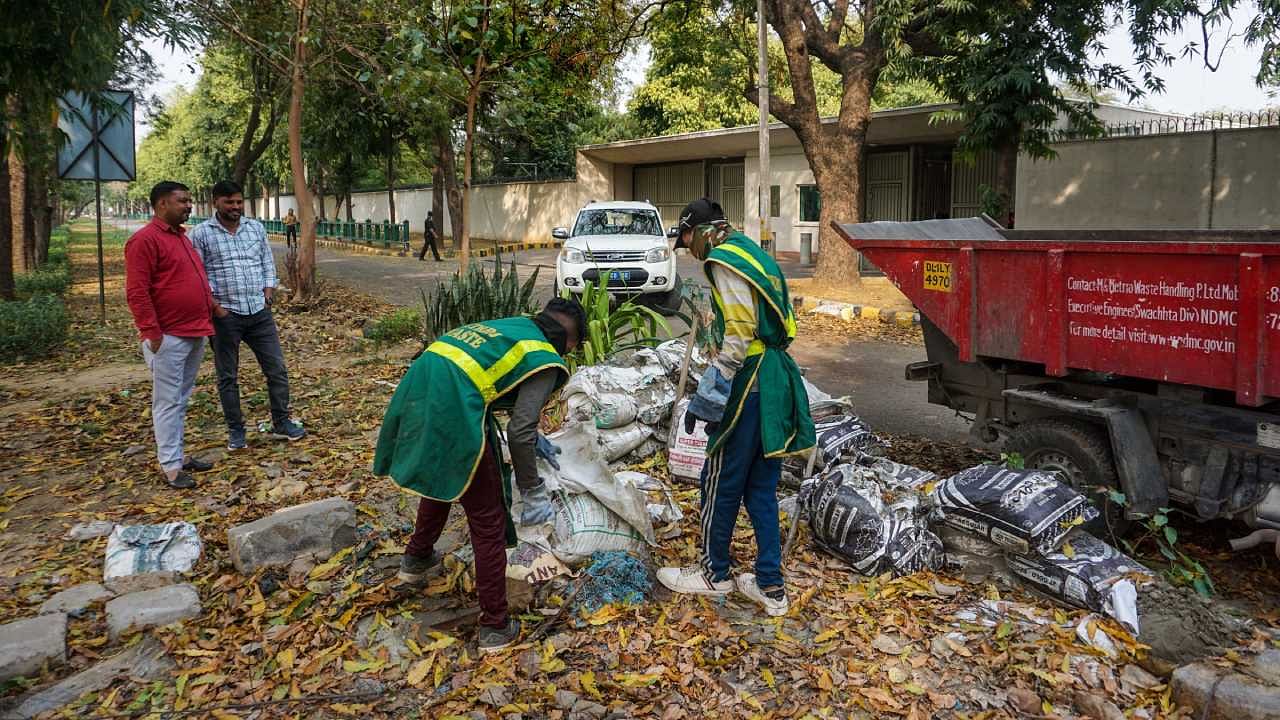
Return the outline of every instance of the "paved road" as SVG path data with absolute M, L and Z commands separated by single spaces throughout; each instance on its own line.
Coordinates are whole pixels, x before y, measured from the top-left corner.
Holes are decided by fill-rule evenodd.
M 967 435 L 967 423 L 955 417 L 949 409 L 927 403 L 925 385 L 904 380 L 904 365 L 924 358 L 924 348 L 863 339 L 832 339 L 801 335 L 791 352 L 813 383 L 833 395 L 850 395 L 860 414 L 873 428 L 887 432 L 921 435 L 940 440 L 963 441 Z M 420 288 L 429 291 L 442 280 L 447 280 L 457 269 L 456 261 L 421 262 L 412 257 L 405 258 L 347 253 L 318 247 L 318 275 L 342 282 L 395 304 L 416 306 L 421 303 Z M 514 254 L 521 278 L 538 268 L 538 294 L 541 301 L 550 296 L 554 272 L 555 250 L 536 250 Z M 681 257 L 678 269 L 684 279 L 702 279 L 699 262 Z M 788 274 L 803 275 L 803 269 L 790 265 Z M 283 256 L 283 245 L 274 246 L 278 256 Z M 492 257 L 476 261 L 492 264 Z

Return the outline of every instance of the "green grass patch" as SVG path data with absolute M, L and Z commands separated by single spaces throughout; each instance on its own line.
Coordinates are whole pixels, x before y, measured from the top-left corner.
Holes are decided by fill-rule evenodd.
M 419 338 L 423 329 L 422 314 L 414 308 L 401 308 L 376 320 L 365 328 L 364 333 L 365 338 L 380 344 L 389 344 L 408 339 Z

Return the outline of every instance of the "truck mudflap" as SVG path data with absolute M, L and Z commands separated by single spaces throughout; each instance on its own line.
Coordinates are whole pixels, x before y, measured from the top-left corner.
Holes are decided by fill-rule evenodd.
M 1087 417 L 1100 422 L 1107 428 L 1112 448 L 1121 489 L 1126 495 L 1125 516 L 1129 519 L 1140 519 L 1152 516 L 1161 508 L 1168 506 L 1169 498 L 1167 485 L 1162 473 L 1156 449 L 1140 411 L 1108 400 L 1089 400 L 1067 396 L 1041 389 L 1016 388 L 1003 390 L 1003 394 L 1007 399 L 1060 411 L 1066 415 Z

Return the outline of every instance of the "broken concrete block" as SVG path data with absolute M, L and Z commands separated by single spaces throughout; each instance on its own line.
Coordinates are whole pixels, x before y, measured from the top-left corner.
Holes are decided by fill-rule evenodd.
M 66 661 L 66 643 L 67 615 L 63 612 L 15 621 L 0 626 L 0 683 L 18 676 L 29 676 L 38 674 L 44 665 L 63 665 Z
M 326 558 L 341 549 L 355 544 L 355 507 L 350 501 L 335 497 L 287 508 L 255 521 L 228 529 L 227 536 L 232 562 L 238 571 L 246 574 L 264 566 L 277 565 L 289 565 L 296 557 L 308 553 L 315 553 Z
M 6 712 L 2 717 L 24 720 L 58 709 L 88 693 L 104 689 L 118 678 L 131 677 L 140 680 L 168 679 L 175 664 L 166 654 L 162 643 L 149 635 L 140 642 L 89 668 L 48 687 L 30 692 L 17 700 L 16 705 Z
M 78 616 L 91 605 L 100 602 L 104 602 L 113 598 L 117 594 L 97 583 L 83 583 L 57 593 L 44 602 L 39 609 L 40 615 L 61 612 L 74 616 Z
M 109 636 L 114 639 L 129 631 L 165 625 L 198 616 L 202 610 L 198 592 L 193 585 L 185 583 L 120 596 L 106 603 L 106 611 Z
M 72 540 L 81 541 L 106 536 L 111 534 L 115 527 L 115 523 L 110 521 L 102 520 L 96 520 L 84 523 L 80 523 L 72 527 L 68 532 L 67 537 Z
M 1244 672 L 1236 673 L 1202 662 L 1183 666 L 1173 672 L 1171 683 L 1173 700 L 1180 705 L 1194 708 L 1196 717 L 1208 720 L 1267 720 L 1280 717 L 1280 685 L 1274 681 L 1280 674 L 1280 650 L 1269 649 L 1241 668 Z

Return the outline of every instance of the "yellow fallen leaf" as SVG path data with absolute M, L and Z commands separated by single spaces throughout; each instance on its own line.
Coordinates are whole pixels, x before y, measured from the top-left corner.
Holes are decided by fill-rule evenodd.
M 889 668 L 887 675 L 890 681 L 896 684 L 904 682 L 907 678 L 906 672 L 901 668 L 897 666 L 894 666 Z
M 997 627 L 995 637 L 998 639 L 1002 639 L 1010 635 L 1013 629 L 1012 621 L 1006 620 Z
M 835 628 L 821 632 L 812 639 L 815 644 L 821 644 L 834 638 L 841 633 L 841 629 Z
M 626 687 L 647 687 L 653 685 L 662 676 L 659 674 L 627 673 L 614 674 L 614 681 Z
M 341 568 L 343 560 L 354 550 L 354 546 L 342 549 L 327 561 L 314 567 L 309 574 L 309 579 L 316 580 L 322 580 L 327 579 L 335 574 Z
M 824 668 L 819 675 L 817 685 L 818 683 L 819 688 L 825 691 L 832 691 L 834 688 L 834 684 L 829 672 Z
M 434 655 L 416 663 L 410 670 L 406 678 L 406 682 L 412 686 L 419 686 L 425 680 L 433 665 Z
M 912 682 L 902 684 L 902 688 L 915 695 L 924 695 L 926 691 L 924 688 Z
M 281 651 L 276 654 L 276 660 L 278 667 L 283 673 L 287 680 L 294 664 L 295 656 L 295 651 L 292 647 Z
M 771 671 L 767 668 L 763 668 L 761 671 L 761 675 L 769 689 L 774 689 L 776 685 L 775 677 Z
M 1074 559 L 1076 555 L 1075 551 L 1072 545 L 1068 542 L 1064 542 L 1061 547 L 1061 551 L 1064 556 L 1069 559 Z
M 585 615 L 585 619 L 588 624 L 594 626 L 604 625 L 612 621 L 618 617 L 619 613 L 615 605 L 604 605 L 592 613 Z
M 598 700 L 603 699 L 595 681 L 595 676 L 593 671 L 585 671 L 578 678 L 583 689 L 594 698 Z
M 430 652 L 440 650 L 448 647 L 457 642 L 457 637 L 441 633 L 433 633 L 434 641 L 426 646 L 422 646 L 423 652 Z
M 690 648 L 699 645 L 708 638 L 702 634 L 698 634 L 693 636 L 678 645 L 684 648 Z

